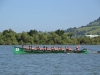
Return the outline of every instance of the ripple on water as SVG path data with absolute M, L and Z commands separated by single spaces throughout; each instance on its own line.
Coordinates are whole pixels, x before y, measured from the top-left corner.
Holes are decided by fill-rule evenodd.
M 7 49 L 6 47 L 5 49 L 6 46 L 3 46 L 2 49 L 0 47 L 0 68 L 1 66 L 0 70 L 0 74 L 3 75 L 100 75 L 100 62 L 99 64 L 100 60 L 100 54 L 28 54 L 18 55 L 14 55 L 12 51 L 13 51 L 13 47 L 11 46 L 7 46 Z

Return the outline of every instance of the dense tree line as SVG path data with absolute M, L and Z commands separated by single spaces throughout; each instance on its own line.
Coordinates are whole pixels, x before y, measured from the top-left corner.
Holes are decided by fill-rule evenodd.
M 28 32 L 24 32 L 24 31 L 21 33 L 17 33 L 11 29 L 7 29 L 9 30 L 5 30 L 2 32 L 0 32 L 0 45 L 20 45 L 24 44 L 28 45 L 32 44 L 30 45 L 35 44 L 42 44 L 42 45 L 46 44 L 50 45 L 59 44 L 63 45 L 61 44 L 73 44 L 71 45 L 76 44 L 100 44 L 100 37 L 94 38 L 85 37 L 81 36 L 75 36 L 74 33 L 70 32 L 64 32 L 64 30 L 61 30 L 59 29 L 55 31 L 47 33 L 48 32 L 42 32 L 35 30 L 31 30 Z

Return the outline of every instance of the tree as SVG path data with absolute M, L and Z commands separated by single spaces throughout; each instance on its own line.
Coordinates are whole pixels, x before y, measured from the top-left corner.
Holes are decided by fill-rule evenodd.
M 27 32 L 30 36 L 33 36 L 33 34 L 38 34 L 38 31 L 36 30 L 29 30 L 31 31 Z
M 64 34 L 64 30 L 61 30 L 59 29 L 55 31 L 56 34 L 60 36 L 62 36 Z
M 47 38 L 47 34 L 43 33 L 42 34 L 38 34 L 39 37 L 38 37 L 40 41 L 38 42 L 41 44 L 46 44 L 48 39 Z
M 74 37 L 74 33 L 70 32 L 72 33 L 68 33 L 68 37 L 71 38 L 72 38 L 73 35 Z
M 58 35 L 54 32 L 49 33 L 51 34 L 51 38 L 49 39 L 53 40 L 54 44 L 61 44 L 61 36 Z
M 39 38 L 38 34 L 34 34 L 33 37 L 34 44 L 39 44 Z
M 2 34 L 3 34 L 3 38 L 2 39 L 5 43 L 5 44 L 9 45 L 10 44 L 18 44 L 18 43 L 15 36 L 16 34 L 16 32 L 15 32 L 11 29 L 7 30 L 4 30 Z
M 26 32 L 22 32 L 22 34 L 21 34 L 21 39 L 23 41 L 24 44 L 30 44 L 30 41 L 33 41 L 31 40 L 32 38 Z M 30 38 L 31 38 L 31 39 Z M 32 43 L 32 42 L 31 42 Z

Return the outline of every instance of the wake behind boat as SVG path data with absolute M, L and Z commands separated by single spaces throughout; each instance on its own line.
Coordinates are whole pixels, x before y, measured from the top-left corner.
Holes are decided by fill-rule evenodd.
M 87 55 L 88 51 L 87 49 L 78 50 L 74 50 L 69 48 L 70 49 L 64 48 L 58 48 L 60 47 L 56 48 L 53 47 L 50 49 L 46 47 L 43 47 L 42 49 L 38 47 L 34 48 L 31 47 L 33 46 L 29 46 L 29 48 L 26 48 L 22 46 L 23 47 L 18 47 L 14 46 L 14 54 L 25 54 L 30 53 L 30 54 L 43 53 L 86 53 Z

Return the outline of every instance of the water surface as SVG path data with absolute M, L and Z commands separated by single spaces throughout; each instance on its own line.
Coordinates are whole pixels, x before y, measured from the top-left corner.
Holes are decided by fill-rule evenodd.
M 100 54 L 65 54 L 61 53 L 57 54 L 30 54 L 14 55 L 13 50 L 13 46 L 11 45 L 1 45 L 0 48 L 0 75 L 100 75 Z M 88 52 L 95 51 L 100 51 L 100 46 L 98 45 L 81 45 L 81 48 L 87 48 L 91 50 Z M 60 46 L 65 47 L 65 45 L 55 45 L 55 47 L 56 47 Z M 75 48 L 75 45 L 69 45 L 70 47 Z M 52 45 L 46 45 L 49 47 L 54 46 Z M 41 46 L 42 48 L 42 45 Z

